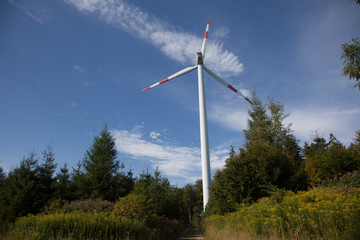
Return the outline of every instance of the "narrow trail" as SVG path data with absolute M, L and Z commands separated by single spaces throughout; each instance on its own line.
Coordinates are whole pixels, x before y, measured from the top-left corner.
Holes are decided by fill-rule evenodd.
M 188 226 L 184 231 L 182 235 L 177 239 L 180 240 L 203 240 L 203 238 L 200 231 L 197 227 L 192 226 Z

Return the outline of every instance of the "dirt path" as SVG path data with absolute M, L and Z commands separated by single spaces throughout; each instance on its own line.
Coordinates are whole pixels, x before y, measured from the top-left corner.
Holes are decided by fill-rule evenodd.
M 188 226 L 184 231 L 182 235 L 177 239 L 180 240 L 203 240 L 203 238 L 200 231 L 197 227 L 192 226 Z

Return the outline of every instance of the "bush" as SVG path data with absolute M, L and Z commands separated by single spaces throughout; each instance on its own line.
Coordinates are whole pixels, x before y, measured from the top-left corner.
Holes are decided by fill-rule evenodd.
M 152 236 L 144 221 L 136 220 L 130 220 L 125 218 L 121 219 L 109 215 L 104 213 L 57 213 L 57 214 L 29 216 L 18 219 L 14 224 L 9 233 L 10 236 L 15 239 L 57 239 L 61 238 L 78 239 L 149 239 L 148 236 Z
M 67 213 L 81 212 L 88 213 L 97 212 L 110 213 L 114 207 L 114 203 L 106 200 L 102 200 L 99 198 L 96 199 L 80 200 L 70 202 L 70 203 L 66 202 L 62 208 L 62 212 Z
M 322 183 L 317 186 L 320 187 L 320 186 L 327 187 L 341 186 L 352 187 L 360 187 L 360 174 L 359 172 L 355 170 L 356 171 L 346 173 L 342 175 L 341 173 L 337 174 L 339 175 L 331 179 L 330 178 L 326 178 L 326 179 L 322 181 Z
M 0 236 L 0 239 L 39 240 L 55 239 L 78 240 L 118 239 L 155 240 L 176 239 L 181 225 L 177 222 L 173 221 L 169 221 L 165 218 L 161 217 L 153 217 L 148 223 L 140 219 L 119 218 L 114 215 L 105 213 L 99 213 L 95 212 L 91 213 L 78 212 L 76 213 L 58 213 L 46 215 L 31 215 L 20 218 L 13 224 L 5 235 Z
M 151 199 L 149 200 L 146 196 L 138 194 L 131 193 L 125 197 L 121 198 L 116 202 L 112 211 L 112 214 L 116 216 L 121 218 L 140 219 L 149 220 L 154 214 L 154 204 L 153 204 Z
M 233 213 L 222 216 L 218 215 L 214 215 L 208 218 L 204 222 L 205 230 L 214 228 L 220 231 L 228 229 L 234 234 L 240 232 L 249 233 L 263 237 L 286 239 L 360 239 L 360 187 L 342 187 L 316 188 L 306 192 L 299 192 L 296 195 L 289 191 L 279 204 L 271 198 L 262 198 L 257 203 L 244 207 Z M 216 236 L 212 233 L 215 237 L 204 234 L 211 239 L 216 239 Z

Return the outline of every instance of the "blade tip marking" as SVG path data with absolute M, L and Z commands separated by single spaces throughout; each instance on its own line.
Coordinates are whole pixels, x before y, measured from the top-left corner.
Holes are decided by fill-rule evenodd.
M 151 88 L 149 87 L 146 88 L 141 91 L 143 92 L 147 90 Z
M 158 83 L 161 84 L 166 82 L 170 79 L 167 78 L 163 80 Z

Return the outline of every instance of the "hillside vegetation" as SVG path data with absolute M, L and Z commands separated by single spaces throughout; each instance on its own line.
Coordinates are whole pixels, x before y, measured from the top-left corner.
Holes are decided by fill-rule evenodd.
M 308 191 L 301 191 L 295 194 L 291 191 L 273 193 L 273 196 L 259 199 L 257 202 L 246 206 L 241 206 L 234 212 L 223 215 L 214 215 L 207 218 L 203 223 L 206 239 L 313 239 L 360 239 L 360 174 L 356 171 L 352 173 L 348 173 L 321 186 L 312 189 Z
M 210 200 L 204 212 L 202 205 L 202 184 L 201 180 L 183 187 L 172 186 L 167 178 L 162 176 L 158 169 L 151 173 L 144 171 L 136 178 L 131 171 L 124 171 L 125 166 L 118 159 L 114 140 L 106 125 L 77 166 L 70 171 L 65 164 L 56 174 L 55 154 L 52 147 L 48 146 L 42 151 L 40 160 L 34 151 L 24 157 L 19 166 L 13 169 L 6 175 L 0 166 L 0 239 L 174 239 L 184 224 L 201 225 L 207 239 L 359 239 L 360 193 L 359 175 L 360 165 L 360 130 L 356 131 L 354 141 L 346 147 L 332 133 L 328 140 L 318 135 L 301 147 L 291 129 L 291 125 L 284 125 L 285 114 L 283 105 L 271 99 L 266 105 L 253 95 L 254 103 L 249 111 L 248 126 L 244 133 L 245 143 L 237 149 L 231 147 L 224 167 L 215 172 L 210 191 Z

